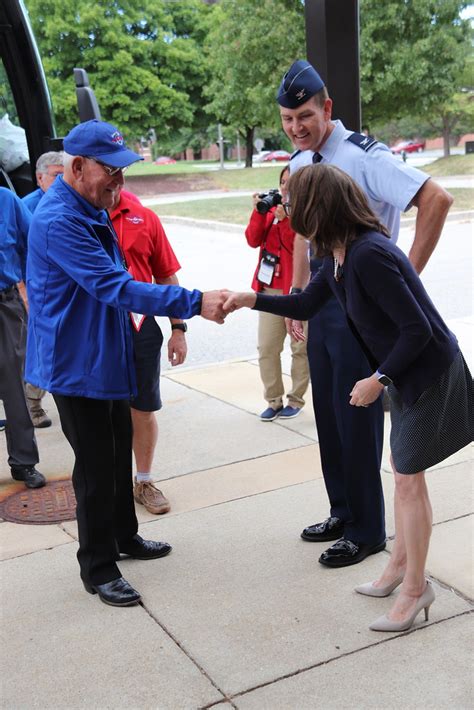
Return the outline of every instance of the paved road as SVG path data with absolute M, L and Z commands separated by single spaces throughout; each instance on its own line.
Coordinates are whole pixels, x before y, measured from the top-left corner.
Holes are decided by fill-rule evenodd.
M 204 290 L 226 287 L 236 290 L 248 290 L 256 263 L 257 251 L 248 247 L 243 234 L 225 229 L 211 229 L 172 223 L 163 218 L 167 233 L 183 267 L 179 275 L 182 286 Z M 447 222 L 440 242 L 423 274 L 423 281 L 434 302 L 445 319 L 469 319 L 473 313 L 472 282 L 473 266 L 472 221 Z M 223 327 L 195 318 L 190 321 L 188 338 L 189 352 L 186 365 L 193 366 L 233 359 L 256 357 L 256 342 L 257 314 L 246 309 L 228 318 Z M 407 252 L 413 237 L 413 228 L 406 228 L 401 231 L 399 245 Z M 167 333 L 168 326 L 165 319 L 159 319 Z M 163 361 L 163 368 L 167 370 L 167 364 Z

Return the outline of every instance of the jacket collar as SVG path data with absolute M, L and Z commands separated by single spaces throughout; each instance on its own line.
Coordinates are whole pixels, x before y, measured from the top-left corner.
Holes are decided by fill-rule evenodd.
M 102 224 L 106 224 L 108 216 L 106 210 L 99 210 L 84 198 L 72 187 L 65 181 L 63 175 L 60 175 L 53 185 L 51 186 L 50 190 L 54 189 L 61 199 L 74 207 L 79 211 L 84 213 L 91 219 Z

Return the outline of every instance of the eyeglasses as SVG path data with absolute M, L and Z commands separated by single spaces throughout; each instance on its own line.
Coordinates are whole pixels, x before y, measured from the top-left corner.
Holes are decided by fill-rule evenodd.
M 286 215 L 289 217 L 291 213 L 291 203 L 289 202 L 283 202 L 282 205 L 284 209 Z
M 121 171 L 123 175 L 127 171 L 130 166 L 122 167 L 124 168 L 110 166 L 105 164 L 93 157 L 89 156 L 84 156 L 85 158 L 94 162 L 101 166 L 104 170 L 108 176 L 112 177 L 116 175 Z

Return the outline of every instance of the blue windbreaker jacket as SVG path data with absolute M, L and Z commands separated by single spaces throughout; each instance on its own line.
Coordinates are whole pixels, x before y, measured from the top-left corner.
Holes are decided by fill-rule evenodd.
M 189 318 L 201 312 L 202 293 L 175 286 L 164 286 L 134 281 L 125 268 L 115 234 L 105 211 L 96 209 L 65 182 L 61 175 L 44 195 L 34 215 L 28 237 L 27 286 L 29 305 L 29 318 L 25 380 L 55 394 L 103 399 L 128 399 L 136 395 L 136 385 L 129 311 L 180 318 Z

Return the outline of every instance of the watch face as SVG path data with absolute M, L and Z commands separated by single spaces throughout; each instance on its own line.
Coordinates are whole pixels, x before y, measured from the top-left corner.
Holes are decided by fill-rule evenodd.
M 171 327 L 172 330 L 179 330 L 183 332 L 187 332 L 187 324 L 185 323 L 181 323 L 183 324 L 173 324 Z
M 379 382 L 385 386 L 392 384 L 392 380 L 387 376 L 385 375 L 381 375 L 378 379 Z

